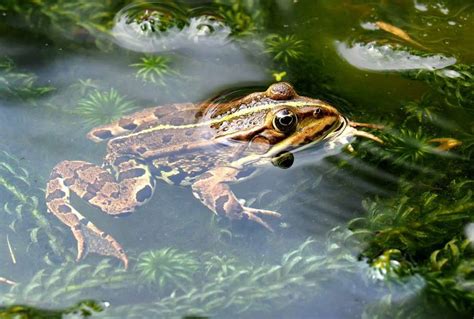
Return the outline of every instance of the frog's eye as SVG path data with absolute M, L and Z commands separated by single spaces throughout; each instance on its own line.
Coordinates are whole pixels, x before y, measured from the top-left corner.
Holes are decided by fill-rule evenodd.
M 275 129 L 281 132 L 286 133 L 292 132 L 295 128 L 296 128 L 298 119 L 296 115 L 291 111 L 287 109 L 282 109 L 277 112 L 273 120 L 273 125 Z

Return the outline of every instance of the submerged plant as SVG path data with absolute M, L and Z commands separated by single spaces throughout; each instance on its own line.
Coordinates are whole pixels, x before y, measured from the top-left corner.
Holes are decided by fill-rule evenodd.
M 162 85 L 166 85 L 164 80 L 166 76 L 169 76 L 174 74 L 170 67 L 170 58 L 165 56 L 153 55 L 148 55 L 141 58 L 141 62 L 136 63 L 129 65 L 136 68 L 137 68 L 136 77 L 142 80 L 142 81 Z
M 432 298 L 436 303 L 444 306 L 453 308 L 456 312 L 470 315 L 474 310 L 474 295 L 472 292 L 474 285 L 474 251 L 472 247 L 472 242 L 459 236 L 457 236 L 445 244 L 443 248 L 434 251 L 430 256 L 429 261 L 425 263 L 424 270 L 428 272 L 427 277 L 427 289 L 430 293 Z
M 459 233 L 465 223 L 473 220 L 470 213 L 474 206 L 474 199 L 471 189 L 472 181 L 468 180 L 461 181 L 453 180 L 447 187 L 439 190 L 440 194 L 433 191 L 427 191 L 420 193 L 416 193 L 415 185 L 408 183 L 404 184 L 400 191 L 401 196 L 390 199 L 384 199 L 368 200 L 364 201 L 364 206 L 368 213 L 367 217 L 355 219 L 350 224 L 355 233 L 368 241 L 369 245 L 364 253 L 370 258 L 374 258 L 380 255 L 385 249 L 397 249 L 405 255 L 409 255 L 413 258 L 423 251 L 432 250 L 442 243 Z
M 32 184 L 33 179 L 27 170 L 21 166 L 19 160 L 15 157 L 4 151 L 0 151 L 0 212 L 4 212 L 1 225 L 8 226 L 8 231 L 13 233 L 22 232 L 29 235 L 29 245 L 41 245 L 39 238 L 46 237 L 41 240 L 46 240 L 49 248 L 53 251 L 55 255 L 64 255 L 64 249 L 61 244 L 62 242 L 47 218 L 40 203 L 40 199 L 44 197 L 44 192 Z M 44 254 L 44 260 L 49 263 L 49 254 Z
M 394 163 L 398 164 L 419 162 L 422 159 L 429 155 L 437 153 L 434 145 L 430 142 L 430 138 L 425 135 L 420 128 L 416 131 L 401 128 L 399 132 L 393 132 L 387 135 L 385 140 L 387 145 L 387 153 L 392 158 Z
M 448 105 L 462 107 L 470 110 L 474 110 L 474 64 L 455 64 L 455 65 L 439 70 L 428 70 L 424 69 L 405 73 L 406 77 L 416 80 L 420 80 L 425 82 L 435 89 L 439 93 L 440 93 Z
M 102 303 L 92 300 L 85 300 L 63 310 L 55 310 L 41 309 L 29 306 L 16 305 L 5 307 L 0 307 L 0 319 L 61 319 L 66 317 L 72 319 L 78 319 L 89 318 L 102 311 L 103 311 L 107 304 Z
M 342 243 L 328 242 L 327 250 L 319 254 L 312 252 L 316 241 L 309 239 L 296 249 L 284 255 L 279 263 L 256 265 L 239 263 L 236 259 L 209 253 L 202 256 L 204 262 L 195 264 L 195 272 L 201 276 L 194 276 L 189 289 L 176 291 L 167 296 L 155 301 L 117 307 L 105 313 L 105 318 L 112 318 L 126 311 L 128 318 L 179 318 L 185 315 L 206 316 L 214 316 L 225 313 L 239 314 L 248 311 L 282 308 L 296 300 L 300 301 L 320 292 L 318 288 L 323 282 L 332 278 L 339 278 L 342 274 L 353 271 L 357 266 L 356 259 L 343 247 Z M 183 254 L 186 259 L 191 258 L 188 254 L 175 251 L 172 254 Z M 174 250 L 167 249 L 162 251 L 162 255 Z M 148 262 L 139 268 L 148 267 Z M 140 264 L 140 257 L 137 266 L 137 272 Z M 149 253 L 143 253 L 148 259 Z M 155 274 L 151 278 L 157 278 Z
M 273 60 L 277 62 L 282 62 L 288 65 L 290 61 L 295 60 L 302 58 L 303 54 L 304 44 L 302 40 L 298 40 L 295 35 L 287 35 L 285 36 L 274 34 L 268 36 L 265 40 L 265 45 L 266 47 L 265 52 L 273 57 Z
M 123 270 L 112 265 L 108 260 L 104 259 L 96 265 L 69 263 L 37 271 L 29 281 L 15 285 L 11 288 L 9 292 L 0 296 L 0 304 L 18 304 L 27 303 L 45 306 L 56 306 L 74 302 L 81 298 L 100 298 L 100 294 L 99 290 L 116 289 L 122 288 L 130 286 L 130 275 Z
M 170 248 L 160 250 L 145 252 L 139 256 L 136 266 L 136 270 L 139 274 L 140 280 L 150 286 L 161 289 L 172 286 L 185 291 L 192 281 L 194 272 L 198 269 L 198 261 L 191 254 L 179 252 L 178 250 Z
M 18 71 L 14 62 L 10 58 L 4 57 L 0 59 L 0 98 L 11 99 L 11 98 L 23 100 L 29 100 L 43 96 L 55 89 L 51 86 L 44 86 L 36 84 L 38 80 L 37 76 L 32 73 L 22 72 Z
M 126 114 L 135 110 L 136 108 L 133 102 L 128 100 L 119 94 L 118 91 L 112 88 L 108 91 L 99 91 L 97 90 L 93 92 L 87 97 L 79 101 L 74 111 L 77 114 L 82 117 L 85 124 L 92 127 L 111 122 L 118 119 Z
M 261 7 L 258 7 L 262 4 L 260 2 L 241 0 L 233 0 L 229 6 L 225 0 L 214 0 L 218 5 L 218 11 L 225 21 L 225 23 L 231 27 L 233 36 L 248 36 L 253 34 L 258 30 L 262 28 L 263 21 L 263 11 Z
M 3 1 L 0 5 L 0 10 L 5 11 L 10 18 L 7 23 L 14 21 L 12 28 L 16 28 L 20 25 L 27 29 L 28 34 L 45 34 L 51 38 L 61 38 L 69 40 L 71 45 L 75 40 L 84 46 L 86 40 L 96 44 L 100 48 L 110 48 L 109 45 L 105 46 L 103 42 L 107 37 L 102 35 L 107 35 L 116 13 L 124 3 L 121 1 L 99 1 L 81 0 L 77 1 L 57 0 L 51 0 L 46 2 L 42 1 Z
M 429 159 L 443 157 L 447 158 L 455 156 L 448 151 L 454 150 L 462 144 L 459 140 L 452 138 L 435 138 L 428 136 L 419 126 L 417 130 L 402 128 L 398 130 L 387 130 L 383 135 L 382 139 L 385 144 L 381 145 L 372 143 L 362 142 L 358 150 L 366 151 L 370 154 L 372 160 L 377 159 L 381 161 L 386 161 L 396 166 L 414 169 L 420 171 L 429 171 L 429 166 L 424 165 Z
M 425 95 L 420 99 L 421 100 L 408 102 L 404 105 L 404 109 L 407 114 L 407 119 L 415 118 L 418 122 L 423 123 L 428 122 L 428 123 L 432 122 L 437 118 L 436 113 L 440 109 L 432 100 L 429 96 Z

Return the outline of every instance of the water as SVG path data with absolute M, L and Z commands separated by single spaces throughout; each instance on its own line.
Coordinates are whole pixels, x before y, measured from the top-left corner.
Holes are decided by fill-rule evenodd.
M 0 284 L 0 306 L 26 305 L 5 310 L 6 319 L 32 306 L 33 317 L 86 317 L 85 310 L 95 318 L 178 318 L 192 315 L 219 318 L 382 318 L 473 317 L 472 194 L 473 111 L 474 5 L 468 0 L 436 1 L 286 1 L 142 2 L 123 1 L 99 3 L 83 0 L 72 3 L 53 1 L 47 5 L 11 1 L 0 5 L 0 208 L 0 277 L 13 281 Z M 279 211 L 283 216 L 280 220 L 268 218 L 274 233 L 247 221 L 232 222 L 215 216 L 192 196 L 189 188 L 159 184 L 152 199 L 133 214 L 122 218 L 111 218 L 77 198 L 72 199 L 73 206 L 122 244 L 131 261 L 126 272 L 118 260 L 93 254 L 76 263 L 76 243 L 69 229 L 46 211 L 44 192 L 52 167 L 64 160 L 81 160 L 101 165 L 106 145 L 93 143 L 84 136 L 92 128 L 150 106 L 210 100 L 216 105 L 268 87 L 271 83 L 284 80 L 292 83 L 299 94 L 329 101 L 352 121 L 385 125 L 383 130 L 360 128 L 384 140 L 384 146 L 361 137 L 352 143 L 353 152 L 341 147 L 329 151 L 319 146 L 308 152 L 297 153 L 291 169 L 269 166 L 260 175 L 230 187 L 248 206 Z

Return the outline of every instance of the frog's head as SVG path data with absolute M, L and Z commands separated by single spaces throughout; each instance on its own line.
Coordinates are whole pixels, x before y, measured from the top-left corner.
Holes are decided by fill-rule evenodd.
M 254 93 L 235 102 L 227 108 L 234 111 L 225 113 L 216 118 L 222 119 L 216 127 L 221 137 L 229 138 L 247 143 L 246 156 L 241 160 L 250 162 L 264 158 L 269 159 L 281 158 L 281 154 L 289 154 L 316 144 L 336 138 L 347 126 L 347 121 L 336 108 L 323 101 L 298 95 L 290 84 L 282 82 L 271 85 L 265 92 Z M 281 167 L 291 166 L 292 157 L 285 156 L 276 164 Z

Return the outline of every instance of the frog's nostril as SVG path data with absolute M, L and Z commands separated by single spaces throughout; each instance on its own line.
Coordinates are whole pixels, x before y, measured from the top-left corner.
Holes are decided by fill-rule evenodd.
M 322 114 L 323 113 L 321 108 L 320 107 L 316 108 L 313 112 L 313 116 L 316 118 L 319 118 Z

